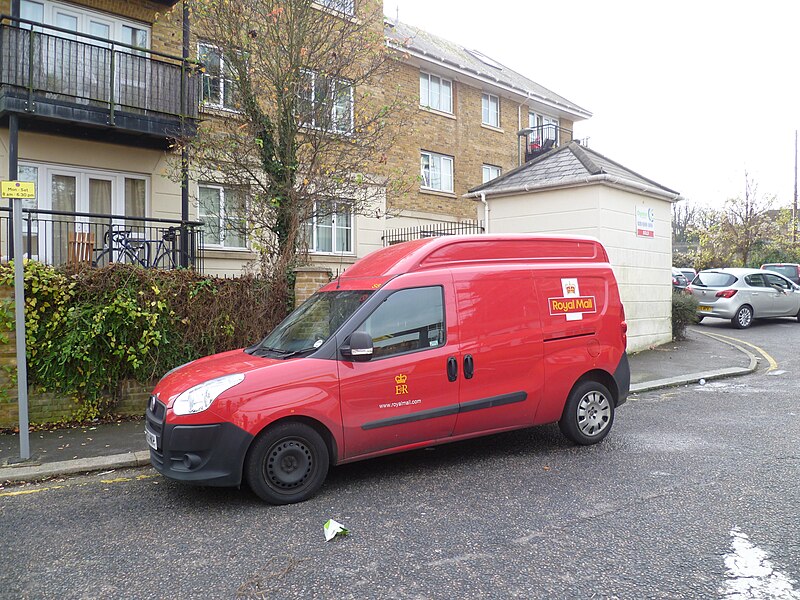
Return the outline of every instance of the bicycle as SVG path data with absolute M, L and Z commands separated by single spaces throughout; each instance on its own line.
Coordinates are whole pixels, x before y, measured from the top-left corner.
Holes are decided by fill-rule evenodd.
M 108 229 L 104 236 L 104 245 L 102 250 L 93 261 L 93 266 L 102 266 L 111 262 L 118 262 L 138 265 L 144 268 L 157 268 L 172 269 L 176 267 L 175 253 L 176 255 L 175 243 L 180 227 L 169 227 L 162 230 L 162 234 L 159 240 L 149 240 L 132 236 L 133 232 L 129 230 L 119 229 Z M 155 252 L 153 253 L 152 244 L 155 244 Z

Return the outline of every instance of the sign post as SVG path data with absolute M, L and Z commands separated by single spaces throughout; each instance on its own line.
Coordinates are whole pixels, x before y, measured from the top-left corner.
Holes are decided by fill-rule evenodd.
M 32 182 L 4 181 L 0 184 L 3 199 L 8 197 L 13 209 L 14 251 L 14 270 L 16 349 L 20 441 L 20 458 L 27 461 L 30 457 L 27 381 L 24 281 L 22 227 L 22 200 L 35 198 L 35 187 Z

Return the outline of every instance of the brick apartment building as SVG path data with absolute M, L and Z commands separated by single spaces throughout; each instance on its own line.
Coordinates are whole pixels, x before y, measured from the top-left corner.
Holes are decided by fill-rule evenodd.
M 26 254 L 47 262 L 65 263 L 77 244 L 88 244 L 96 255 L 112 242 L 103 234 L 116 226 L 133 232 L 134 244 L 148 244 L 151 261 L 179 258 L 210 273 L 236 273 L 256 257 L 244 235 L 212 233 L 227 230 L 224 212 L 203 209 L 233 201 L 224 188 L 191 181 L 184 187 L 167 173 L 174 170 L 175 158 L 169 139 L 181 131 L 192 133 L 200 119 L 224 116 L 227 109 L 221 53 L 190 28 L 187 40 L 180 2 L 169 0 L 19 0 L 20 20 L 5 18 L 2 23 L 0 78 L 0 172 L 7 179 L 11 155 L 18 154 L 18 179 L 36 182 L 37 198 L 26 203 L 30 220 L 25 229 Z M 480 206 L 475 200 L 462 198 L 468 190 L 517 166 L 533 153 L 571 141 L 574 122 L 591 117 L 589 112 L 482 54 L 399 22 L 375 22 L 376 28 L 383 27 L 388 45 L 397 51 L 397 82 L 415 107 L 412 126 L 403 132 L 387 159 L 389 169 L 419 174 L 419 184 L 409 193 L 387 195 L 369 215 L 341 215 L 348 223 L 312 223 L 312 229 L 322 228 L 348 239 L 311 246 L 311 262 L 338 271 L 377 247 L 429 233 L 433 229 L 461 224 L 464 231 L 480 231 Z M 7 207 L 0 209 L 0 256 L 9 257 Z M 361 5 L 341 0 L 320 0 L 321 7 L 332 5 L 358 16 Z M 189 62 L 200 58 L 208 67 L 201 76 L 181 57 L 186 42 Z M 6 15 L 11 14 L 11 1 L 3 0 L 0 9 Z M 13 119 L 19 124 L 15 137 L 9 127 Z M 163 258 L 166 247 L 180 250 Z M 102 260 L 115 258 L 113 247 Z M 188 234 L 174 234 L 181 225 Z

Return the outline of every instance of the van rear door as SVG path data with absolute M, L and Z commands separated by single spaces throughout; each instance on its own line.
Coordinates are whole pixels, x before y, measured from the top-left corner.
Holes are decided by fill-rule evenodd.
M 514 428 L 532 424 L 541 393 L 543 380 L 543 355 L 540 309 L 537 305 L 535 287 L 530 268 L 519 266 L 464 267 L 452 271 L 458 306 L 460 345 L 460 369 L 461 383 L 460 410 L 453 435 L 469 434 L 474 432 Z

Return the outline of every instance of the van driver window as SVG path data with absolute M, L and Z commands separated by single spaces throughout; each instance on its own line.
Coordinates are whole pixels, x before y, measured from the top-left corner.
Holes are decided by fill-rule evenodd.
M 402 354 L 442 346 L 445 341 L 443 291 L 440 286 L 401 290 L 388 297 L 366 320 L 359 329 L 368 333 L 373 339 L 373 359 Z

